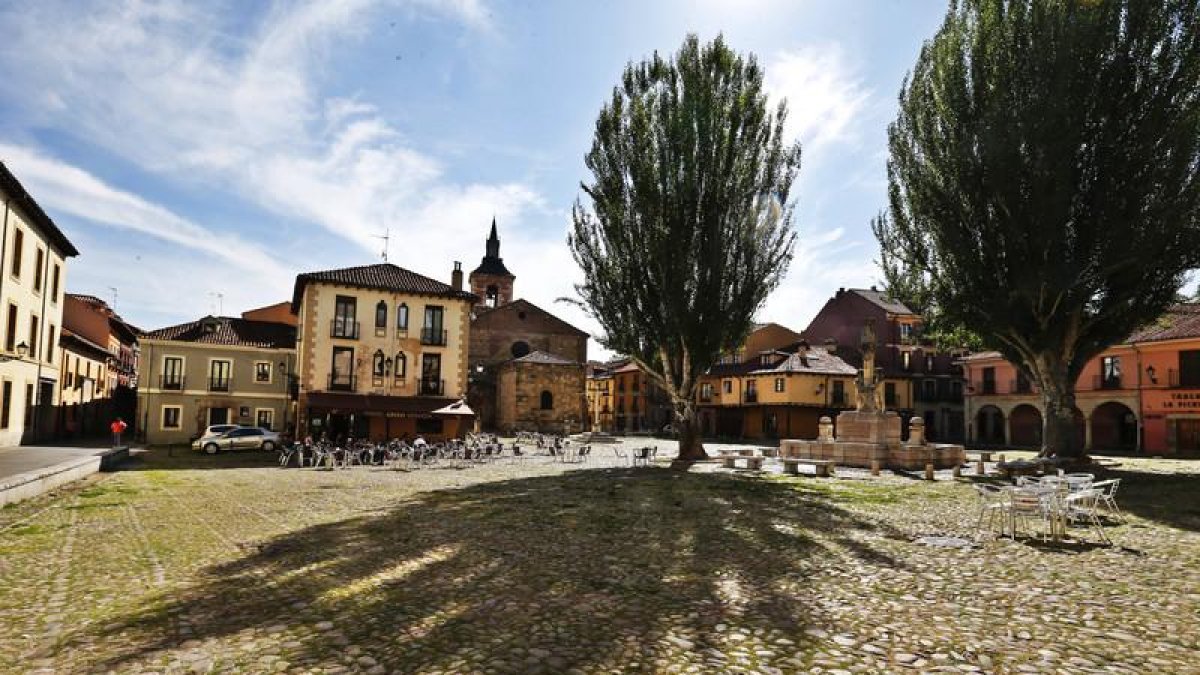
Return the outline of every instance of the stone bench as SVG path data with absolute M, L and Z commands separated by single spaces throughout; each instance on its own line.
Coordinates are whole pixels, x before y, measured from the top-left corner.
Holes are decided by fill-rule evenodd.
M 721 455 L 722 466 L 725 468 L 734 469 L 738 460 L 744 460 L 747 469 L 758 470 L 762 468 L 763 457 L 757 456 L 750 456 L 742 454 L 725 453 Z
M 812 466 L 817 477 L 831 477 L 834 472 L 835 462 L 828 460 L 805 459 L 795 458 L 781 458 L 780 461 L 783 466 L 784 474 L 799 475 L 798 467 L 801 465 Z

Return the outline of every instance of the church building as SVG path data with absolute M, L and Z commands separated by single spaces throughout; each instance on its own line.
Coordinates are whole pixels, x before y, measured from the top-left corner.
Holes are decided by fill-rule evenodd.
M 481 263 L 469 276 L 470 289 L 479 300 L 472 313 L 468 359 L 471 371 L 468 401 L 483 429 L 507 432 L 523 430 L 557 433 L 578 433 L 586 424 L 586 365 L 588 334 L 524 299 L 514 299 L 514 274 L 508 270 L 500 256 L 500 241 L 494 219 Z

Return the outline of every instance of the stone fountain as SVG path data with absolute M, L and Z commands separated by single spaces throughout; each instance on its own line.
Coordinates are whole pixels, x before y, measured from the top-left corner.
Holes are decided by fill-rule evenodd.
M 885 410 L 881 399 L 883 371 L 875 367 L 876 335 L 873 320 L 868 320 L 863 329 L 860 347 L 863 359 L 863 368 L 858 371 L 856 384 L 858 398 L 856 410 L 843 412 L 838 415 L 835 438 L 833 421 L 827 416 L 819 420 L 818 438 L 814 440 L 781 440 L 779 456 L 806 459 L 829 460 L 843 466 L 910 470 L 920 470 L 931 464 L 937 469 L 959 466 L 965 461 L 964 446 L 926 443 L 924 431 L 924 421 L 918 416 L 910 420 L 908 441 L 902 440 L 902 422 L 897 412 Z

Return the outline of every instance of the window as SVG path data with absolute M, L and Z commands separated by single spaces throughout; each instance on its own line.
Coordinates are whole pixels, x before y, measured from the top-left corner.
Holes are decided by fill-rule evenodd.
M 181 429 L 181 406 L 162 406 L 162 420 L 161 429 Z
M 895 383 L 891 382 L 885 382 L 884 393 L 885 406 L 896 406 L 898 401 L 897 398 L 897 392 Z
M 383 378 L 386 373 L 386 361 L 384 353 L 382 350 L 378 350 L 373 354 L 372 367 L 372 373 L 375 378 Z
M 498 298 L 499 290 L 495 284 L 487 286 L 485 293 L 485 306 L 491 308 L 498 306 Z
M 11 381 L 4 380 L 2 387 L 2 393 L 0 393 L 0 428 L 4 429 L 8 429 L 10 425 L 11 408 L 13 384 Z
M 51 280 L 51 301 L 57 303 L 58 301 L 60 285 L 60 267 L 56 262 L 53 266 Z
M 425 306 L 424 321 L 421 338 L 422 344 L 437 345 L 446 345 L 446 333 L 443 329 L 443 308 L 439 306 Z
M 232 362 L 228 360 L 219 360 L 215 359 L 210 362 L 209 387 L 209 391 L 216 391 L 227 392 L 230 390 Z
M 1172 386 L 1193 387 L 1200 387 L 1200 350 L 1184 350 L 1179 352 L 1179 377 L 1177 383 L 1171 383 Z
M 402 352 L 398 352 L 395 357 L 394 366 L 394 379 L 401 380 L 406 377 L 406 355 Z
M 270 362 L 260 361 L 255 363 L 255 383 L 270 383 L 272 378 L 272 370 Z
M 926 355 L 925 364 L 925 368 L 927 373 L 931 373 L 934 371 L 934 367 L 935 363 L 933 355 Z
M 542 390 L 540 397 L 540 406 L 542 410 L 553 410 L 553 396 L 551 392 L 547 390 Z
M 164 356 L 161 389 L 181 390 L 183 383 L 183 357 Z
M 330 389 L 347 390 L 354 390 L 353 374 L 354 368 L 354 348 L 342 347 L 334 347 L 332 355 L 332 371 L 330 375 Z
M 29 342 L 29 358 L 36 360 L 38 353 L 38 340 L 40 319 L 35 315 L 31 315 L 30 323 Z
M 43 276 L 43 267 L 45 259 L 45 253 L 40 247 L 36 249 L 35 259 L 34 282 L 34 291 L 40 293 L 42 290 Z
M 48 335 L 46 357 L 46 361 L 53 364 L 56 342 L 56 328 L 53 324 L 48 327 Z
M 982 369 L 982 394 L 992 394 L 996 393 L 995 380 L 995 367 L 987 367 Z
M 9 303 L 5 339 L 5 350 L 11 352 L 15 352 L 16 341 L 17 317 L 18 311 L 16 305 Z
M 906 371 L 911 370 L 911 353 L 906 351 L 902 353 L 902 366 Z
M 1101 358 L 1101 369 L 1100 388 L 1120 388 L 1121 384 L 1121 370 L 1120 357 L 1116 356 L 1106 356 Z
M 520 358 L 529 354 L 530 350 L 528 343 L 521 341 L 517 341 L 512 344 L 510 351 L 514 359 L 515 358 Z
M 932 379 L 927 379 L 923 381 L 924 397 L 926 401 L 934 401 L 936 398 L 936 381 Z
M 18 228 L 14 230 L 13 245 L 13 254 L 11 272 L 13 277 L 19 279 L 21 275 L 24 235 L 22 230 Z
M 409 309 L 406 303 L 401 303 L 397 309 L 397 329 L 402 332 L 406 332 L 408 328 Z
M 781 393 L 785 391 L 785 379 L 781 377 L 779 378 L 775 378 L 774 383 L 774 392 Z
M 847 401 L 845 391 L 845 382 L 842 380 L 834 380 L 832 383 L 831 399 L 830 403 L 834 406 L 847 406 Z
M 260 408 L 256 410 L 256 419 L 255 426 L 265 429 L 273 429 L 274 415 L 275 410 L 268 408 Z
M 908 339 L 912 337 L 913 331 L 913 324 L 902 323 L 900 326 L 900 332 L 902 339 Z
M 354 339 L 358 338 L 358 325 L 356 319 L 356 298 L 338 295 L 335 299 L 335 313 L 332 328 L 332 337 Z
M 723 394 L 732 394 L 732 380 L 723 380 Z
M 25 391 L 24 424 L 27 429 L 31 427 L 32 423 L 34 407 L 34 385 L 31 383 L 27 383 Z
M 708 382 L 705 382 L 701 384 L 700 400 L 706 402 L 711 401 L 713 394 L 713 388 L 712 384 Z
M 386 302 L 381 300 L 376 304 L 375 321 L 375 334 L 380 337 L 385 336 L 387 323 L 388 306 Z

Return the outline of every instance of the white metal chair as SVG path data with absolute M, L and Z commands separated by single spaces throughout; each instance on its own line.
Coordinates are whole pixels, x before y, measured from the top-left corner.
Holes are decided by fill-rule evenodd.
M 1035 520 L 1039 521 L 1045 526 L 1040 533 L 1043 541 L 1050 535 L 1055 534 L 1057 525 L 1055 521 L 1055 506 L 1056 492 L 1052 490 L 1018 487 L 1007 491 L 1006 509 L 1013 538 L 1016 538 L 1020 523 Z
M 1120 485 L 1121 479 L 1110 479 L 1091 484 L 1091 488 L 1100 491 L 1099 504 L 1115 517 L 1122 523 L 1126 522 L 1125 518 L 1122 512 L 1119 508 L 1115 499 L 1116 494 Z
M 1081 521 L 1090 526 L 1097 534 L 1101 542 L 1111 545 L 1111 541 L 1106 534 L 1099 519 L 1098 510 L 1101 500 L 1101 491 L 1094 489 L 1086 489 L 1067 495 L 1064 500 L 1064 505 L 1067 517 L 1074 521 Z
M 985 518 L 987 519 L 987 530 L 988 534 L 995 534 L 997 524 L 1002 535 L 1005 529 L 1006 494 L 1004 490 L 996 486 L 987 484 L 976 484 L 975 488 L 979 498 L 979 510 L 976 529 L 982 530 Z

